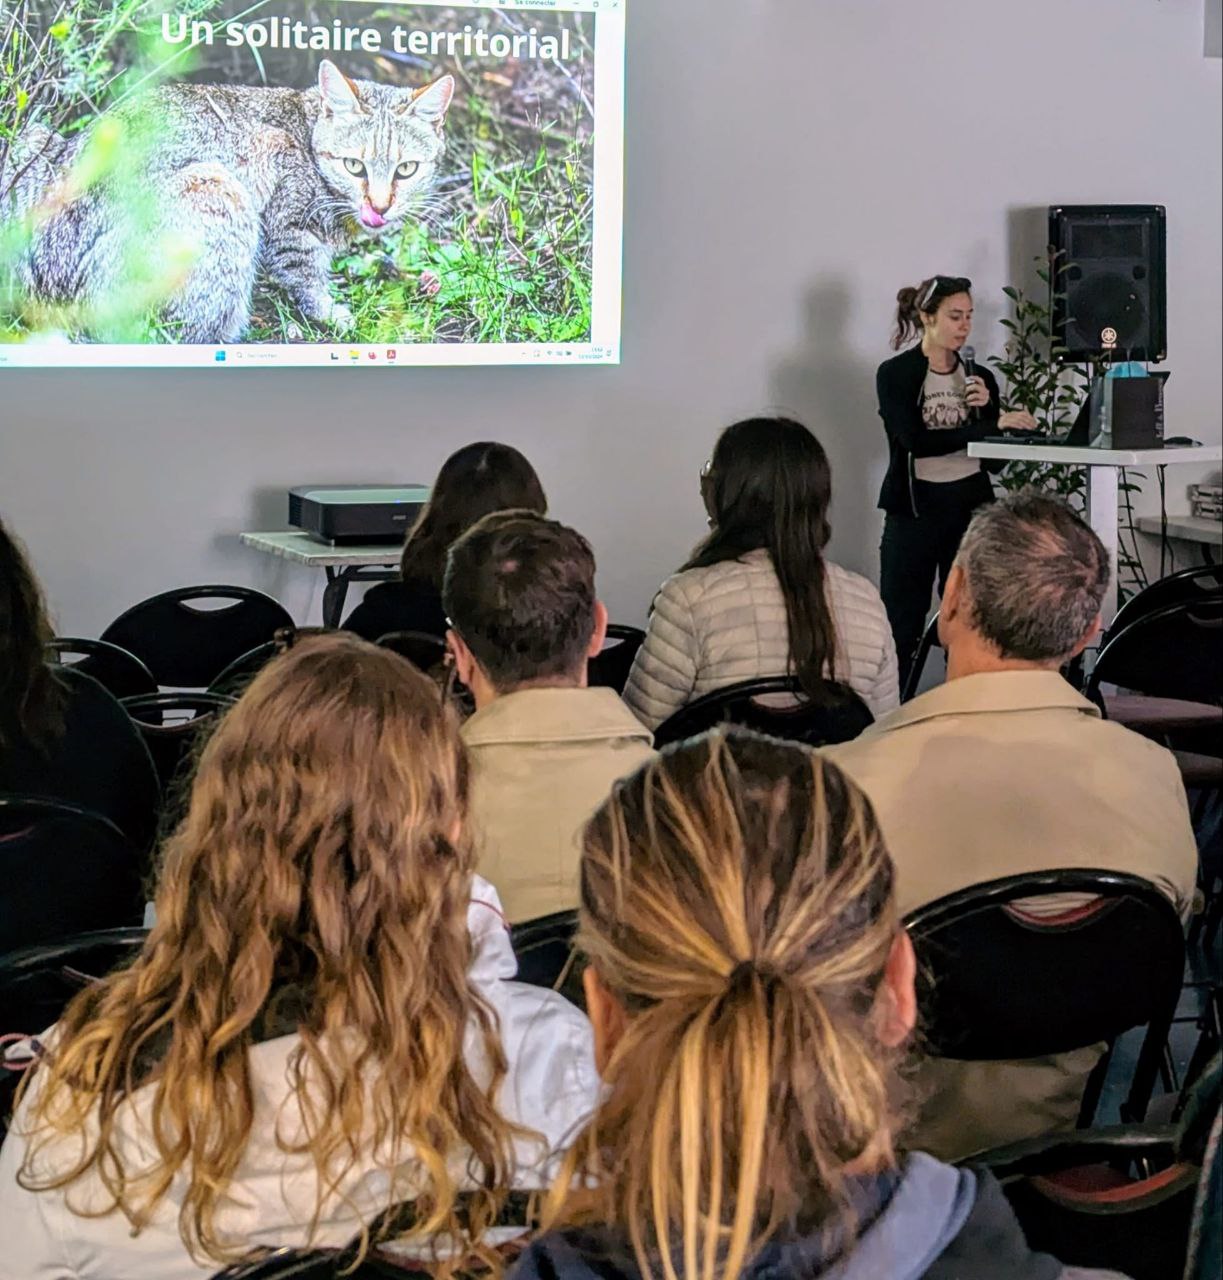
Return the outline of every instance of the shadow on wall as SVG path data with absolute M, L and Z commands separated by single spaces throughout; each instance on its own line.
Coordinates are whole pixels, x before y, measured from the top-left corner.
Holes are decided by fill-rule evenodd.
M 878 583 L 882 515 L 875 507 L 887 460 L 886 438 L 878 413 L 874 387 L 875 365 L 858 358 L 847 341 L 850 298 L 845 282 L 823 277 L 808 290 L 804 303 L 804 331 L 800 349 L 777 365 L 771 373 L 770 391 L 776 409 L 803 422 L 817 436 L 829 456 L 833 479 L 831 560 Z

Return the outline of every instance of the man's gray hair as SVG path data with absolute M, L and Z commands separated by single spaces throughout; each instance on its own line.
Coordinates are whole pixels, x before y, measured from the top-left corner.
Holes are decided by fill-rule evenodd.
M 1099 612 L 1110 577 L 1109 555 L 1097 535 L 1065 502 L 1029 488 L 982 507 L 972 519 L 955 558 L 966 580 L 972 626 L 1007 658 L 1041 661 L 1066 658 L 1082 640 Z

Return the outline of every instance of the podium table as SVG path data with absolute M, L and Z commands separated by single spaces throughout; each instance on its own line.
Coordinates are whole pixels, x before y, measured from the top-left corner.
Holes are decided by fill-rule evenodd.
M 1118 498 L 1120 469 L 1197 464 L 1219 463 L 1223 458 L 1222 446 L 1171 446 L 1162 448 L 1133 450 L 1059 446 L 1047 444 L 1028 444 L 1018 440 L 1002 442 L 975 442 L 968 445 L 968 456 L 985 460 L 1014 460 L 1063 466 L 1087 468 L 1086 512 L 1089 523 L 1109 552 L 1114 571 L 1101 610 L 1105 627 L 1110 622 L 1117 609 Z
M 354 582 L 384 581 L 398 579 L 403 544 L 331 546 L 318 542 L 305 533 L 297 531 L 245 532 L 239 536 L 242 543 L 266 554 L 311 567 L 324 569 L 326 577 L 322 609 L 324 625 L 334 628 L 340 625 L 348 584 Z

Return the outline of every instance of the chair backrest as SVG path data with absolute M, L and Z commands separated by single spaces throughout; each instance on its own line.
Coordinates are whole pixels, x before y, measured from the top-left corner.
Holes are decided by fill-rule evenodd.
M 931 1054 L 963 1060 L 1028 1059 L 1116 1039 L 1125 1030 L 1171 1018 L 1180 989 L 1184 960 L 1184 936 L 1175 906 L 1151 883 L 1135 876 L 1093 869 L 1070 869 L 1016 875 L 972 886 L 912 912 L 905 923 L 918 957 L 918 992 L 922 1034 Z M 1087 905 L 1055 915 L 1038 916 L 1015 905 L 1023 900 L 1054 894 L 1087 895 Z
M 1174 605 L 1204 603 L 1223 594 L 1223 565 L 1213 564 L 1188 568 L 1172 573 L 1151 583 L 1125 602 L 1110 623 L 1105 638 L 1105 643 L 1139 618 Z
M 71 999 L 84 987 L 134 957 L 143 945 L 148 932 L 143 927 L 129 926 L 86 932 L 0 954 L 0 1032 L 39 1033 L 56 1022 Z
M 1100 703 L 1100 684 L 1110 684 L 1149 696 L 1223 705 L 1223 665 L 1218 658 L 1223 649 L 1223 594 L 1191 602 L 1184 602 L 1144 614 L 1113 635 L 1100 651 L 1086 686 L 1086 696 Z
M 905 682 L 901 694 L 901 702 L 907 702 L 917 694 L 927 661 L 933 648 L 940 645 L 938 634 L 939 614 L 937 610 L 928 621 L 912 663 L 905 677 Z
M 142 660 L 117 645 L 105 641 L 64 637 L 58 637 L 47 644 L 47 658 L 50 663 L 79 671 L 95 679 L 117 699 L 157 692 L 158 686 L 151 672 Z
M 517 979 L 528 984 L 559 990 L 577 1006 L 585 1008 L 581 992 L 581 965 L 574 951 L 574 941 L 577 929 L 577 910 L 565 910 L 512 925 L 510 930 L 511 942 L 518 964 Z
M 777 738 L 800 742 L 810 746 L 820 746 L 852 740 L 873 722 L 873 715 L 859 695 L 845 684 L 825 681 L 826 699 L 817 703 L 809 700 L 795 676 L 778 676 L 750 680 L 723 687 L 692 702 L 669 717 L 655 732 L 655 744 L 660 747 L 700 734 L 722 723 L 737 724 Z M 772 705 L 759 700 L 770 695 L 791 695 L 788 705 Z
M 273 638 L 240 655 L 232 662 L 209 684 L 207 692 L 237 699 L 260 670 L 287 647 L 282 641 Z
M 177 793 L 184 776 L 188 771 L 202 734 L 210 733 L 223 713 L 235 703 L 234 698 L 216 692 L 200 691 L 184 691 L 146 695 L 122 700 L 122 704 L 139 730 L 149 750 L 161 784 L 163 797 L 170 801 Z
M 588 684 L 593 687 L 609 687 L 622 694 L 634 660 L 645 638 L 645 632 L 641 629 L 630 625 L 609 623 L 607 629 L 607 640 L 602 650 L 588 661 L 587 676 Z
M 238 1262 L 212 1275 L 211 1280 L 347 1280 L 351 1277 L 355 1280 L 425 1280 L 431 1273 L 423 1269 L 415 1270 L 400 1261 L 369 1254 L 357 1267 L 352 1266 L 353 1252 L 351 1248 L 342 1250 L 281 1247 L 262 1254 L 249 1261 Z
M 179 588 L 156 595 L 128 609 L 106 628 L 101 638 L 126 649 L 144 661 L 160 685 L 183 688 L 205 688 L 232 662 L 273 637 L 278 629 L 293 626 L 293 619 L 276 600 L 250 588 L 222 585 L 205 585 Z
M 4 952 L 93 929 L 137 923 L 142 915 L 141 854 L 114 824 L 101 815 L 67 802 L 45 797 L 0 793 L 0 951 Z
M 387 648 L 403 657 L 424 673 L 435 675 L 444 664 L 446 656 L 446 642 L 440 637 L 423 631 L 393 631 L 380 636 L 377 641 L 378 646 Z

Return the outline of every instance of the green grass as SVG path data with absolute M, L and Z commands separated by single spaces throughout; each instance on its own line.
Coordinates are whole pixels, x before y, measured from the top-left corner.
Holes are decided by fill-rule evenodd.
M 370 243 L 336 259 L 334 296 L 352 309 L 354 328 L 342 335 L 300 317 L 283 296 L 270 288 L 258 290 L 249 342 L 346 341 L 355 343 L 436 342 L 501 343 L 536 342 L 572 343 L 588 340 L 591 326 L 591 204 L 588 151 L 591 143 L 571 142 L 562 152 L 541 144 L 533 158 L 507 163 L 499 150 L 499 169 L 481 149 L 471 151 L 470 173 L 461 187 L 444 188 L 430 199 L 425 220 L 409 224 L 397 237 Z

